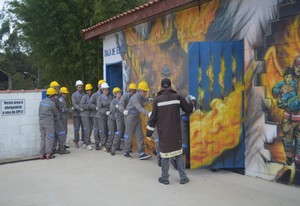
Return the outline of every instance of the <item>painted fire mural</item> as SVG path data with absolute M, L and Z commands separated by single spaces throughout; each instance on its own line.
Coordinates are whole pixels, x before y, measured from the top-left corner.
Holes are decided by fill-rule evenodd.
M 247 175 L 256 176 L 289 184 L 300 185 L 300 136 L 297 132 L 299 120 L 290 118 L 300 113 L 298 103 L 297 89 L 298 77 L 295 67 L 297 63 L 297 57 L 300 53 L 300 0 L 248 0 L 213 0 L 199 6 L 176 12 L 116 33 L 115 37 L 123 59 L 126 64 L 124 76 L 127 83 L 143 80 L 147 81 L 151 89 L 150 96 L 154 95 L 159 90 L 160 80 L 164 77 L 168 77 L 172 80 L 173 86 L 179 93 L 185 96 L 191 93 L 197 97 L 197 109 L 190 117 L 190 154 L 191 168 L 202 168 L 233 167 L 244 168 Z M 288 67 L 291 67 L 292 82 L 296 85 L 293 93 L 293 86 L 275 93 L 273 88 L 285 80 L 284 75 Z M 284 100 L 287 106 L 283 107 L 279 104 L 283 97 L 288 91 L 291 95 Z M 285 121 L 290 121 L 289 130 L 284 130 L 282 121 L 289 114 Z M 292 100 L 296 106 L 291 109 L 290 105 Z M 148 147 L 154 147 L 151 143 L 147 142 Z M 287 136 L 291 137 L 287 144 Z M 190 49 L 195 46 L 200 49 Z M 204 50 L 207 45 L 210 49 Z

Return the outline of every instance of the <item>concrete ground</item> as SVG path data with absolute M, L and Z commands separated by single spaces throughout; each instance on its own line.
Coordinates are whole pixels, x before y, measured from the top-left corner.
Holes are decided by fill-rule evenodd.
M 155 157 L 149 160 L 139 160 L 137 153 L 133 153 L 133 159 L 126 159 L 120 152 L 113 157 L 104 151 L 88 150 L 81 148 L 77 149 L 72 147 L 70 155 L 58 155 L 52 160 L 36 160 L 0 165 L 0 205 L 5 206 L 61 206 L 92 205 L 114 206 L 118 205 L 137 206 L 170 205 L 175 206 L 192 205 L 215 206 L 238 206 L 242 205 L 271 206 L 300 206 L 300 188 L 271 182 L 257 178 L 242 175 L 222 170 L 215 172 L 204 169 L 186 171 L 191 180 L 187 185 L 180 185 L 177 171 L 170 167 L 170 185 L 161 185 L 157 180 L 161 173 Z

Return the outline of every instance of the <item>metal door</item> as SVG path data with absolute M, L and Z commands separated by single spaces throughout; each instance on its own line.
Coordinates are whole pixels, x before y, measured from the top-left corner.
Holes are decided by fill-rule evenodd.
M 197 100 L 197 110 L 191 115 L 190 122 L 190 154 L 191 168 L 202 168 L 206 167 L 211 168 L 244 168 L 244 131 L 243 127 L 244 107 L 243 80 L 243 74 L 244 52 L 243 41 L 234 41 L 232 42 L 194 42 L 189 44 L 188 54 L 189 72 L 189 91 Z

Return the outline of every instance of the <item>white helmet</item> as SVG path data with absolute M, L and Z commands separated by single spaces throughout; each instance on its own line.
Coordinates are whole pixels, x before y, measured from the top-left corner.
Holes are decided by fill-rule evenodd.
M 101 83 L 101 89 L 105 89 L 110 87 L 109 86 L 107 83 L 103 83 L 102 85 Z
M 81 80 L 77 80 L 75 84 L 75 86 L 84 85 L 82 81 Z

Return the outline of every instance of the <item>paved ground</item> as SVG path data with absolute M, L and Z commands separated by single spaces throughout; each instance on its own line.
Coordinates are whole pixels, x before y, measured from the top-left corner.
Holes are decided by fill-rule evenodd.
M 180 185 L 177 171 L 170 167 L 170 185 L 161 185 L 157 180 L 160 175 L 160 171 L 155 158 L 148 160 L 141 161 L 135 152 L 133 159 L 125 159 L 120 152 L 115 157 L 103 151 L 71 148 L 71 155 L 58 155 L 52 160 L 37 160 L 0 165 L 0 206 L 48 206 L 91 205 L 114 206 L 118 205 L 131 206 L 145 206 L 164 205 L 181 206 L 186 205 L 191 206 L 196 205 L 211 206 L 232 206 L 249 205 L 264 206 L 268 205 L 273 206 L 281 205 L 286 206 L 300 205 L 300 188 L 279 184 L 256 178 L 241 175 L 227 171 L 212 172 L 208 170 L 188 170 L 187 173 L 192 181 L 185 185 Z

